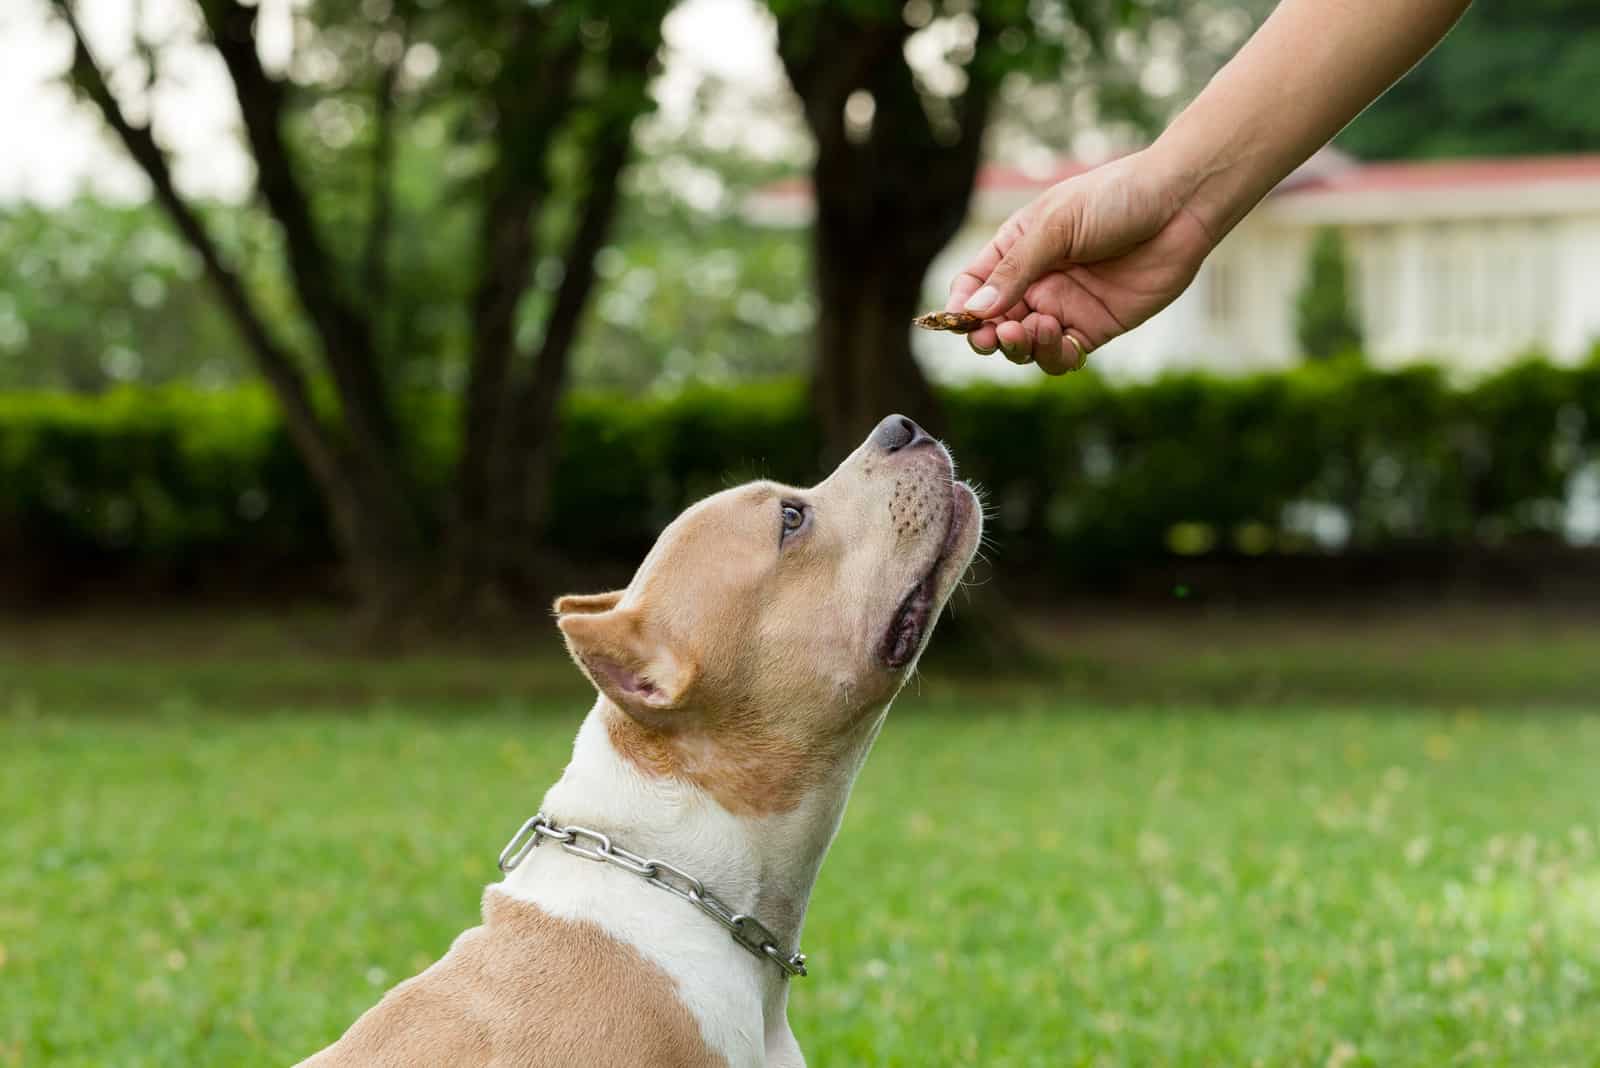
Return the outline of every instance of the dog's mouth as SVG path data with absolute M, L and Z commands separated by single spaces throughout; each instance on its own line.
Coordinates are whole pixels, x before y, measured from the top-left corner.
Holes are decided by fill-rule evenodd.
M 943 588 L 962 538 L 976 511 L 976 499 L 971 489 L 961 482 L 952 482 L 950 516 L 946 532 L 936 556 L 923 576 L 905 596 L 893 616 L 880 645 L 880 657 L 889 668 L 898 670 L 908 665 L 917 654 L 933 624 L 947 590 Z

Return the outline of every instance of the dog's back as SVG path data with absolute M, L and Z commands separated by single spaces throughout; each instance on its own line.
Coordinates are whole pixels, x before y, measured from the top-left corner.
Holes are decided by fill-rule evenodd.
M 443 959 L 395 988 L 355 1022 L 338 1042 L 303 1062 L 303 1068 L 412 1068 L 416 1066 L 566 1068 L 573 1066 L 710 1066 L 724 1063 L 705 1043 L 696 1021 L 677 996 L 671 979 L 637 952 L 591 924 L 560 919 L 491 889 L 484 897 L 484 924 L 461 934 Z

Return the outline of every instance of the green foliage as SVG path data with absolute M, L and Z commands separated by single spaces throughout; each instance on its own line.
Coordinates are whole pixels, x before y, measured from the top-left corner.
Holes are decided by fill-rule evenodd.
M 1595 86 L 1600 80 L 1600 55 L 1594 44 L 1600 33 L 1600 7 L 1583 0 L 1477 0 L 1439 48 L 1339 136 L 1339 145 L 1365 158 L 1398 158 L 1591 152 L 1600 150 L 1600 108 L 1594 106 Z
M 751 227 L 728 215 L 727 202 L 772 172 L 742 173 L 736 163 L 705 166 L 726 188 L 715 212 L 699 211 L 675 197 L 658 172 L 665 159 L 656 156 L 635 168 L 635 193 L 623 211 L 616 236 L 597 256 L 599 278 L 591 312 L 573 352 L 575 384 L 626 392 L 676 388 L 689 381 L 719 383 L 803 374 L 814 313 L 804 230 Z M 177 239 L 154 205 L 118 205 L 82 200 L 51 210 L 21 205 L 0 210 L 0 390 L 102 391 L 121 384 L 163 385 L 186 381 L 209 388 L 246 383 L 255 376 L 248 354 L 220 309 L 190 250 Z M 469 326 L 461 310 L 474 269 L 470 211 L 459 201 L 429 206 L 426 181 L 411 175 L 403 157 L 397 181 L 431 222 L 427 232 L 401 225 L 391 236 L 394 255 L 406 268 L 392 274 L 388 327 L 408 339 L 395 374 L 410 389 L 457 385 L 464 373 Z M 271 227 L 252 209 L 228 204 L 207 212 L 216 233 L 285 332 L 302 325 L 275 261 L 278 251 Z M 546 300 L 563 273 L 559 259 L 541 260 L 520 327 L 523 336 L 536 336 Z
M 1450 389 L 1436 370 L 1381 371 L 1343 361 L 1241 380 L 1184 375 L 1115 390 L 1091 376 L 1024 389 L 976 386 L 945 394 L 950 440 L 965 474 L 985 486 L 995 517 L 991 535 L 1008 566 L 1064 577 L 1113 577 L 1123 567 L 1188 552 L 1252 553 L 1426 544 L 1442 547 L 1561 535 L 1569 483 L 1600 454 L 1600 363 L 1599 359 L 1576 369 L 1524 363 L 1464 391 Z M 0 396 L 0 535 L 19 542 L 21 553 L 161 564 L 228 554 L 321 562 L 329 550 L 319 501 L 261 392 L 126 388 L 97 399 L 46 394 Z M 551 543 L 579 557 L 634 560 L 684 504 L 739 480 L 760 475 L 806 485 L 817 476 L 818 439 L 798 386 L 778 383 L 727 390 L 699 389 L 649 402 L 583 392 L 569 398 L 552 493 Z M 436 513 L 442 508 L 455 442 L 454 401 L 423 393 L 407 405 L 408 436 Z
M 1351 281 L 1343 236 L 1336 228 L 1325 227 L 1315 236 L 1310 254 L 1306 280 L 1295 301 L 1296 332 L 1302 354 L 1311 359 L 1325 359 L 1359 349 L 1363 341 L 1359 322 L 1353 306 Z
M 164 382 L 183 375 L 213 384 L 239 381 L 249 370 L 230 324 L 217 308 L 195 257 L 151 207 L 114 206 L 81 200 L 52 210 L 20 204 L 0 208 L 0 389 L 39 388 L 98 391 L 122 382 Z
M 300 50 L 329 59 L 296 79 L 288 125 L 293 150 L 324 239 L 339 265 L 343 288 L 372 318 L 387 379 L 397 390 L 456 387 L 466 379 L 472 332 L 472 300 L 487 254 L 480 230 L 497 174 L 515 175 L 515 184 L 542 188 L 534 214 L 536 268 L 518 304 L 516 339 L 524 351 L 542 335 L 554 292 L 565 273 L 588 265 L 565 263 L 566 241 L 588 188 L 590 167 L 598 145 L 612 134 L 601 130 L 602 121 L 651 109 L 644 89 L 649 70 L 607 71 L 606 55 L 620 40 L 656 41 L 667 0 L 567 0 L 549 7 L 550 19 L 529 20 L 526 0 L 478 0 L 449 4 L 396 0 L 315 0 L 296 17 Z M 581 55 L 570 78 L 548 87 L 539 77 L 575 44 Z M 524 93 L 543 94 L 526 113 L 499 97 L 508 74 Z M 516 122 L 528 127 L 520 138 L 506 140 L 506 130 Z M 571 112 L 553 100 L 570 93 Z M 550 113 L 544 120 L 528 118 L 542 107 Z
M 656 186 L 653 160 L 643 163 L 636 181 L 652 193 L 634 198 L 621 219 L 617 239 L 596 257 L 599 282 L 591 313 L 573 353 L 575 385 L 624 392 L 676 390 L 687 384 L 726 384 L 802 375 L 808 367 L 815 313 L 804 230 L 752 227 L 730 216 L 699 212 Z
M 258 388 L 210 392 L 184 388 L 138 389 L 123 387 L 94 398 L 55 394 L 0 395 L 0 545 L 10 537 L 38 558 L 134 560 L 154 569 L 175 568 L 209 556 L 323 558 L 329 553 L 325 517 L 317 494 L 282 431 L 271 399 Z

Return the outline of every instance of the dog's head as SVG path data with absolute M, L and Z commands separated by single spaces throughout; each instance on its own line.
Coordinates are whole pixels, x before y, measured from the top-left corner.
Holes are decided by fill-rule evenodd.
M 725 779 L 736 766 L 750 783 L 736 800 L 753 809 L 781 808 L 789 791 L 756 766 L 807 764 L 838 754 L 894 695 L 919 656 L 944 604 L 968 566 L 980 540 L 982 517 L 974 491 L 955 479 L 951 454 L 907 417 L 889 416 L 827 479 L 808 490 L 758 481 L 716 494 L 690 507 L 664 531 L 625 591 L 558 599 L 558 624 L 577 663 L 626 720 L 612 723 L 612 738 L 650 766 L 697 779 Z M 777 792 L 760 805 L 748 792 Z

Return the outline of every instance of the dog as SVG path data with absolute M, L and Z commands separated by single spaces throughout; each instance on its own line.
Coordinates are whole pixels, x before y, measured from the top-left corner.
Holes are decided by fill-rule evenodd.
M 666 528 L 624 591 L 558 598 L 555 619 L 573 659 L 599 692 L 562 776 L 501 856 L 505 879 L 485 890 L 482 925 L 464 932 L 440 961 L 394 988 L 332 1045 L 302 1063 L 317 1068 L 448 1066 L 464 1068 L 606 1068 L 610 1066 L 802 1066 L 805 1061 L 785 1016 L 791 980 L 806 972 L 797 945 L 810 894 L 854 782 L 898 690 L 917 662 L 939 614 L 978 550 L 983 518 L 974 490 L 956 479 L 950 453 L 912 420 L 888 416 L 826 480 L 807 490 L 758 481 L 716 494 L 692 506 Z

